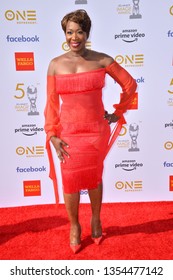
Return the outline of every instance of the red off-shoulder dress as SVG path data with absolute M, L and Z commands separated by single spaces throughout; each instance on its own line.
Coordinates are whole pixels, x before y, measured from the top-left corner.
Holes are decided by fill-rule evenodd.
M 101 68 L 91 71 L 72 74 L 66 74 L 51 76 L 47 76 L 47 101 L 44 113 L 45 115 L 45 131 L 47 135 L 46 144 L 50 165 L 50 176 L 53 180 L 55 189 L 57 186 L 57 181 L 54 163 L 50 147 L 50 137 L 55 135 L 65 141 L 69 146 L 68 151 L 70 158 L 65 157 L 65 163 L 61 163 L 61 167 L 63 191 L 66 193 L 74 193 L 84 189 L 95 189 L 102 180 L 103 164 L 106 155 L 112 143 L 118 135 L 122 125 L 125 121 L 123 115 L 126 111 L 129 105 L 134 99 L 136 87 L 136 82 L 128 72 L 117 63 L 114 62 L 105 68 Z M 113 105 L 115 109 L 115 114 L 120 117 L 110 144 L 110 127 L 107 121 L 103 118 L 104 114 L 104 106 L 102 100 L 102 90 L 105 84 L 105 75 L 108 74 L 119 83 L 122 88 L 123 95 L 119 104 Z M 58 201 L 58 195 L 56 190 L 56 199 Z M 60 107 L 60 96 L 62 101 Z

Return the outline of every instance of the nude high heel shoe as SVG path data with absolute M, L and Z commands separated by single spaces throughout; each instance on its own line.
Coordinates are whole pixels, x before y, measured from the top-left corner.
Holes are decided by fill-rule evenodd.
M 103 238 L 103 235 L 99 236 L 101 237 L 92 237 L 92 239 L 96 245 L 99 245 L 101 242 Z
M 101 221 L 97 226 L 97 227 L 96 226 L 94 231 L 93 228 L 94 228 L 93 225 L 94 225 L 91 220 L 92 234 L 92 236 L 91 237 L 93 241 L 96 245 L 100 245 L 100 244 L 103 239 L 103 237 L 107 234 L 102 232 L 102 228 Z M 97 228 L 97 230 L 95 229 Z
M 70 244 L 70 247 L 74 254 L 75 254 L 79 252 L 81 248 L 81 244 L 75 244 L 77 245 Z

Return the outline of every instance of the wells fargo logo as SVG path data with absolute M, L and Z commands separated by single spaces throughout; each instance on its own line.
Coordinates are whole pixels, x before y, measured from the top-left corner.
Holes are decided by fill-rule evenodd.
M 15 59 L 16 67 L 16 71 L 33 71 L 35 70 L 34 59 L 34 53 L 32 52 L 19 52 L 15 53 Z
M 41 196 L 41 184 L 40 180 L 33 180 L 31 181 L 23 181 L 23 184 L 24 196 Z
M 122 182 L 124 181 L 117 181 L 115 184 L 115 188 L 118 190 L 123 190 L 127 192 L 140 191 L 142 191 L 142 181 L 140 180 L 137 180 L 133 181 L 129 181 L 131 182 L 126 181 Z
M 16 21 L 17 24 L 35 24 L 36 22 L 36 11 L 34 10 L 25 10 L 21 11 L 17 10 L 15 11 L 11 10 L 7 10 L 5 13 L 5 16 L 6 20 L 11 21 Z
M 124 64 L 125 67 L 142 67 L 144 63 L 144 55 L 142 54 L 132 54 L 134 55 L 129 56 L 131 55 L 118 55 L 115 57 L 115 61 L 121 65 L 122 64 Z
M 173 191 L 173 176 L 170 176 L 169 189 L 171 191 Z
M 44 146 L 38 146 L 26 147 L 20 146 L 16 148 L 16 151 L 17 155 L 22 156 L 24 155 L 28 157 L 39 157 L 44 156 Z

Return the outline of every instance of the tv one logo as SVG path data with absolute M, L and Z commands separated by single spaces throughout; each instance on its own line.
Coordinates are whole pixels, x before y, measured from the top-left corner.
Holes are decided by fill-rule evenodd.
M 172 150 L 173 148 L 173 142 L 172 141 L 168 141 L 164 144 L 164 148 L 167 150 Z
M 63 51 L 67 52 L 71 49 L 70 48 L 67 43 L 68 42 L 63 42 L 62 47 Z M 85 46 L 87 49 L 91 49 L 91 41 L 87 41 L 85 45 Z
M 170 84 L 171 90 L 168 90 L 168 93 L 173 94 L 173 88 L 172 90 L 173 84 L 173 77 L 170 82 Z
M 140 191 L 142 191 L 142 181 L 140 180 L 137 180 L 133 181 L 123 181 L 125 182 L 121 181 L 117 181 L 115 184 L 115 188 L 118 190 L 123 190 L 127 192 Z
M 24 24 L 25 24 L 28 23 L 26 24 L 31 24 L 36 23 L 36 11 L 34 10 L 25 10 L 21 11 L 17 10 L 15 11 L 11 10 L 7 10 L 5 13 L 5 16 L 6 20 L 11 21 L 15 21 L 19 24 L 25 23 Z
M 135 54 L 130 56 L 128 55 L 118 55 L 115 57 L 115 61 L 119 64 L 123 64 L 126 66 L 124 67 L 134 66 L 139 67 L 143 66 L 144 62 L 144 55 L 142 54 Z
M 38 146 L 26 147 L 20 146 L 16 148 L 16 151 L 17 155 L 21 156 L 25 155 L 27 157 L 39 157 L 44 156 L 44 146 Z
M 170 9 L 170 13 L 173 17 L 173 6 L 171 6 Z

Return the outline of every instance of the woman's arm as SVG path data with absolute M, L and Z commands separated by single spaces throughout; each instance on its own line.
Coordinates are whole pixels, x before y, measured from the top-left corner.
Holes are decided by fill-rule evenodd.
M 63 163 L 64 159 L 63 155 L 69 156 L 67 152 L 65 151 L 63 147 L 68 145 L 61 139 L 60 138 L 61 127 L 60 123 L 59 114 L 60 105 L 59 96 L 57 92 L 56 91 L 56 82 L 54 74 L 53 63 L 50 63 L 48 70 L 47 81 L 47 98 L 45 110 L 44 109 L 45 123 L 44 127 L 46 134 L 46 147 L 49 147 L 49 141 L 51 141 L 57 153 L 59 159 L 60 159 Z
M 115 104 L 112 106 L 116 109 L 115 110 L 113 114 L 109 114 L 105 111 L 105 118 L 108 119 L 108 123 L 115 122 L 120 118 L 121 118 L 126 111 L 127 111 L 129 106 L 133 101 L 134 100 L 137 86 L 137 84 L 133 77 L 122 67 L 115 61 L 114 62 L 105 67 L 107 73 L 121 86 L 122 90 L 122 95 L 119 104 Z

